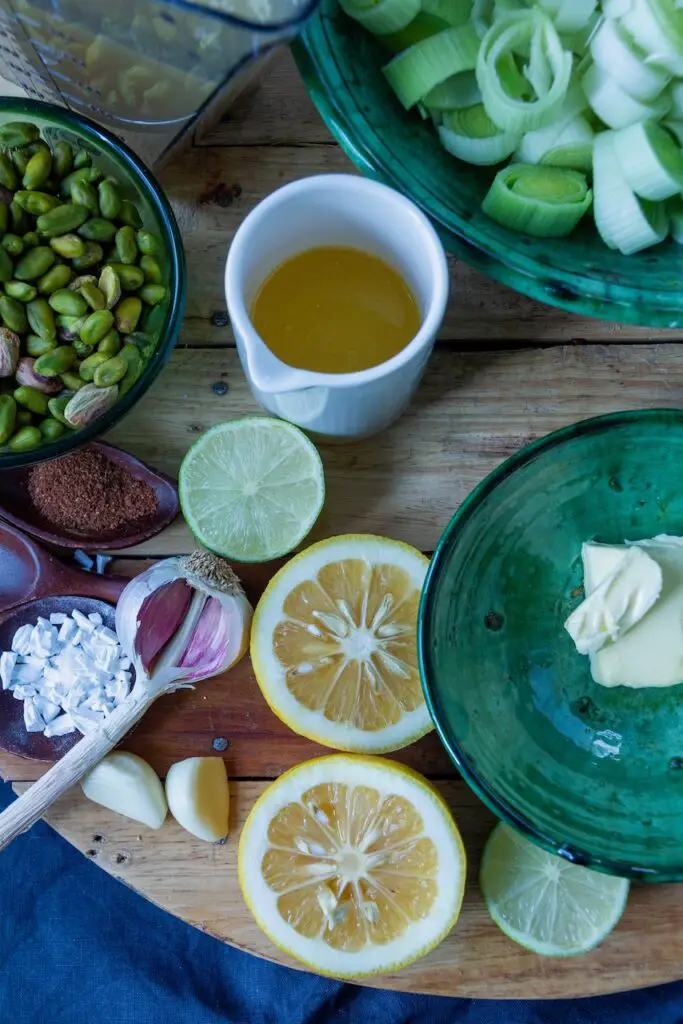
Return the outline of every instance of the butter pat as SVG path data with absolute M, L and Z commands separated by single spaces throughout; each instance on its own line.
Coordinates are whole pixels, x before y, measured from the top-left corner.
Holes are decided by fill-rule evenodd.
M 598 684 L 609 687 L 620 686 L 635 688 L 672 686 L 683 682 L 683 538 L 660 534 L 652 539 L 618 545 L 584 544 L 582 550 L 586 599 L 568 619 L 566 625 L 580 652 L 589 654 L 593 679 Z M 655 575 L 647 561 L 656 563 L 661 577 L 658 593 L 653 600 Z
M 671 686 L 683 682 L 683 538 L 661 535 L 650 540 L 637 542 L 636 546 L 656 560 L 662 571 L 663 582 L 660 597 L 644 618 L 616 642 L 605 646 L 592 657 L 592 675 L 597 683 L 609 687 L 621 685 L 633 688 Z
M 602 544 L 595 542 L 583 543 L 582 550 L 582 558 L 584 577 L 584 586 L 585 596 L 589 596 L 615 569 L 629 548 L 627 544 L 615 545 Z
M 606 566 L 613 562 L 613 566 L 565 623 L 565 628 L 574 641 L 578 652 L 582 654 L 592 654 L 599 651 L 608 641 L 615 642 L 641 621 L 658 599 L 662 589 L 663 577 L 660 565 L 641 548 L 636 546 L 624 548 L 615 558 L 608 556 Z M 597 582 L 597 575 L 594 569 L 591 580 L 592 585 Z M 582 551 L 585 565 L 587 555 Z

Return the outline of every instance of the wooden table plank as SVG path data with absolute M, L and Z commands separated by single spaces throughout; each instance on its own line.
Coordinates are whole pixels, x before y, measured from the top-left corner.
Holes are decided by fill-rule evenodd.
M 219 122 L 199 142 L 200 148 L 248 146 L 284 146 L 337 145 L 308 94 L 288 48 L 283 48 L 272 60 L 269 65 Z
M 477 998 L 521 999 L 584 996 L 652 985 L 671 980 L 680 975 L 680 943 L 671 940 L 679 932 L 683 903 L 683 886 L 634 886 L 627 909 L 614 933 L 598 949 L 582 957 L 561 960 L 540 958 L 509 941 L 490 920 L 476 883 L 480 850 L 493 822 L 464 782 L 438 783 L 459 823 L 468 853 L 469 876 L 462 916 L 454 932 L 424 959 L 397 974 L 369 980 L 371 985 L 392 989 Z M 51 809 L 47 820 L 66 838 L 102 868 L 155 902 L 205 931 L 249 951 L 290 966 L 297 966 L 262 934 L 244 907 L 237 883 L 236 860 L 239 831 L 254 800 L 263 792 L 264 782 L 231 782 L 231 833 L 223 847 L 195 840 L 169 819 L 157 833 L 88 802 L 76 787 Z M 642 940 L 647 931 L 647 949 Z
M 359 444 L 321 447 L 327 482 L 327 502 L 311 539 L 358 530 L 385 533 L 432 551 L 454 511 L 474 486 L 502 460 L 525 443 L 552 430 L 590 416 L 630 408 L 683 406 L 683 348 L 673 345 L 590 346 L 475 353 L 435 352 L 413 407 L 392 429 Z M 167 473 L 175 474 L 190 443 L 206 429 L 223 420 L 257 412 L 234 350 L 180 350 L 173 355 L 170 365 L 137 408 L 108 435 L 109 440 L 124 447 Z M 186 527 L 180 523 L 133 551 L 139 554 L 167 554 L 189 549 L 192 543 Z M 215 380 L 228 382 L 228 394 L 219 397 L 211 388 Z

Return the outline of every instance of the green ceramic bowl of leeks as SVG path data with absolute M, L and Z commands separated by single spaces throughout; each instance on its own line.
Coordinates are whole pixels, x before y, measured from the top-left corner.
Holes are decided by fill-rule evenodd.
M 447 249 L 486 274 L 535 299 L 583 315 L 634 324 L 676 328 L 683 326 L 683 248 L 670 240 L 636 255 L 626 257 L 608 248 L 599 237 L 589 215 L 568 238 L 537 239 L 503 227 L 482 212 L 482 202 L 498 168 L 474 167 L 455 159 L 444 150 L 430 121 L 423 120 L 416 111 L 405 112 L 380 70 L 392 55 L 380 43 L 342 11 L 336 0 L 321 0 L 320 7 L 292 48 L 310 94 L 324 120 L 349 157 L 363 173 L 393 187 L 411 198 L 431 217 Z

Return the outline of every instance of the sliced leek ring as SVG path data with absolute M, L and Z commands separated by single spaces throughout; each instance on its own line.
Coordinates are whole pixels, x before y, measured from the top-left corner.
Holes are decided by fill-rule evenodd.
M 683 151 L 671 134 L 654 122 L 646 122 L 630 126 L 615 133 L 612 140 L 622 174 L 629 185 L 638 197 L 658 202 L 683 192 Z
M 477 63 L 477 79 L 488 115 L 501 129 L 521 133 L 537 129 L 551 123 L 565 99 L 569 86 L 572 67 L 572 55 L 564 50 L 556 29 L 547 15 L 536 9 L 506 15 L 494 23 L 482 41 Z M 529 54 L 524 74 L 535 92 L 531 99 L 520 98 L 511 91 L 500 70 L 502 61 L 525 51 Z
M 483 204 L 483 211 L 505 227 L 537 237 L 564 237 L 574 229 L 591 205 L 592 195 L 584 175 L 572 170 L 521 164 L 512 164 L 498 172 Z
M 632 0 L 602 0 L 602 12 L 605 17 L 614 20 L 621 18 L 631 10 L 632 4 Z
M 541 158 L 540 163 L 544 165 L 568 168 L 588 173 L 592 168 L 592 158 L 595 133 L 587 120 L 580 115 L 567 124 L 557 137 L 552 145 Z
M 670 107 L 670 97 L 665 94 L 646 104 L 628 94 L 615 79 L 597 64 L 592 64 L 582 78 L 582 84 L 591 108 L 604 123 L 613 129 L 620 129 L 642 121 L 661 119 Z
M 354 0 L 339 0 L 340 5 L 345 12 L 370 32 L 376 35 L 381 35 L 396 32 L 407 27 L 419 13 L 421 9 L 421 0 L 382 0 L 370 6 L 365 2 Z
M 575 33 L 560 33 L 560 37 L 565 48 L 579 58 L 583 58 L 587 51 L 591 40 L 601 21 L 601 17 L 596 14 L 584 29 Z
M 679 120 L 673 119 L 668 119 L 662 122 L 662 126 L 668 130 L 678 141 L 679 145 L 683 146 L 683 119 Z
M 470 24 L 462 27 L 449 28 L 430 37 L 402 52 L 383 68 L 384 75 L 405 108 L 410 109 L 436 86 L 458 72 L 475 69 L 479 47 L 479 38 Z
M 621 16 L 621 24 L 641 48 L 646 52 L 653 63 L 668 70 L 674 75 L 683 76 L 683 16 L 681 10 L 676 8 L 677 0 L 630 0 L 630 6 Z
M 479 104 L 482 100 L 481 94 L 476 81 L 476 77 L 473 71 L 465 71 L 448 78 L 427 93 L 423 99 L 424 105 L 431 110 L 455 110 L 462 109 Z
M 593 167 L 594 219 L 599 233 L 608 248 L 619 250 L 623 255 L 630 255 L 661 242 L 667 235 L 669 224 L 664 204 L 653 204 L 638 198 L 628 184 L 623 174 L 614 144 L 614 132 L 607 131 L 600 134 L 595 138 Z
M 538 0 L 539 4 L 551 17 L 558 31 L 570 33 L 578 32 L 585 28 L 591 21 L 597 6 L 597 0 Z
M 472 13 L 473 0 L 422 0 L 422 9 L 425 13 L 438 17 L 453 27 L 467 24 Z
M 515 155 L 515 162 L 533 164 L 541 163 L 548 152 L 558 145 L 558 141 L 569 126 L 578 119 L 587 106 L 587 101 L 582 89 L 576 83 L 572 83 L 556 118 L 550 125 L 525 134 L 520 143 Z M 569 142 L 577 141 L 586 142 L 590 138 L 584 130 L 582 139 L 573 139 L 570 132 Z M 582 123 L 587 126 L 592 137 L 592 130 L 584 118 Z
M 480 38 L 483 38 L 491 26 L 494 15 L 494 0 L 473 0 L 472 13 L 471 11 L 470 21 Z
M 474 165 L 489 166 L 499 163 L 508 158 L 514 150 L 519 139 L 515 133 L 501 132 L 488 116 L 482 104 L 462 110 L 449 111 L 444 114 L 442 124 L 438 129 L 439 136 L 444 147 L 448 152 L 462 160 Z
M 395 32 L 379 35 L 378 39 L 391 53 L 397 54 L 443 31 L 450 26 L 441 19 L 422 11 L 405 27 Z
M 645 103 L 653 100 L 661 94 L 671 77 L 667 71 L 647 61 L 647 54 L 638 48 L 635 42 L 619 22 L 606 18 L 599 26 L 590 43 L 590 51 L 596 65 L 602 68 L 626 92 L 632 97 Z
M 683 120 L 683 81 L 672 82 L 669 91 L 671 105 L 668 114 L 669 118 L 676 120 Z

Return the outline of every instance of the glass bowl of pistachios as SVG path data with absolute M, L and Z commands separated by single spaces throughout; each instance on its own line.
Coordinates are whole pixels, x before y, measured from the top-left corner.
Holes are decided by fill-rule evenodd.
M 170 204 L 149 170 L 125 144 L 87 118 L 50 104 L 20 99 L 0 100 L 0 471 L 58 456 L 108 430 L 140 399 L 165 364 L 179 334 L 185 301 L 186 279 L 182 241 Z

